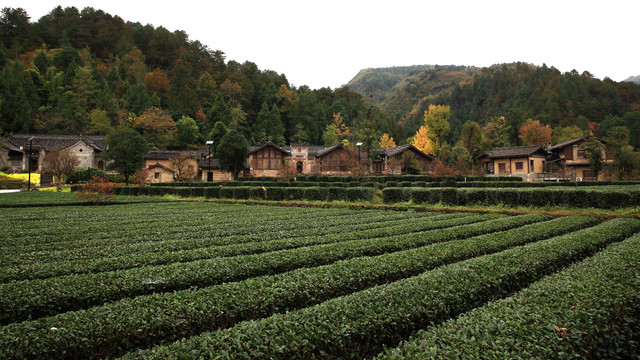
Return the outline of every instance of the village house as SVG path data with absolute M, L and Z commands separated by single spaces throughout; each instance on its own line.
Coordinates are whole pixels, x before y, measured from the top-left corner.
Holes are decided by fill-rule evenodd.
M 103 143 L 104 137 L 100 136 L 70 135 L 45 135 L 15 134 L 0 140 L 0 167 L 10 167 L 13 172 L 26 172 L 29 168 L 29 159 L 31 159 L 31 171 L 41 173 L 43 161 L 48 152 L 55 150 L 63 151 L 66 150 L 70 151 L 79 161 L 77 168 L 96 168 L 101 170 L 105 170 L 105 162 L 100 158 L 100 154 L 105 150 Z
M 197 176 L 199 163 L 197 162 L 202 156 L 202 150 L 157 150 L 148 152 L 145 156 L 145 166 L 150 172 L 150 176 L 149 181 L 153 183 L 164 183 L 171 182 L 175 180 L 192 180 Z
M 259 147 L 251 147 L 246 162 L 250 176 L 255 177 L 275 177 L 279 176 L 285 164 L 285 161 L 291 160 L 291 152 L 284 148 L 278 146 L 271 142 L 269 142 Z
M 421 172 L 430 172 L 434 157 L 423 152 L 411 144 L 407 144 L 387 149 L 379 149 L 375 151 L 376 156 L 373 165 L 373 172 L 379 174 L 399 174 L 407 172 L 407 163 L 402 159 L 411 159 L 415 161 Z
M 200 160 L 198 165 L 201 171 L 201 181 L 205 182 L 222 181 L 228 181 L 232 180 L 232 176 L 231 172 L 223 171 L 220 168 L 218 159 L 211 157 L 206 153 Z
M 287 147 L 281 147 L 270 142 L 258 147 L 251 147 L 247 158 L 243 176 L 258 177 L 278 177 L 287 163 L 294 162 L 298 174 L 311 175 L 349 175 L 358 161 L 367 162 L 368 154 L 349 150 L 342 144 L 338 144 L 328 147 L 303 144 L 293 144 Z M 371 168 L 375 173 L 394 174 L 399 174 L 407 171 L 403 157 L 408 157 L 414 160 L 421 172 L 429 172 L 434 159 L 432 156 L 419 150 L 412 145 L 403 145 L 389 149 L 374 150 L 375 160 Z M 218 159 L 213 158 L 209 161 L 208 157 L 204 156 L 198 163 L 202 174 L 202 181 L 227 181 L 232 179 L 230 172 L 220 171 Z
M 549 148 L 551 156 L 550 162 L 558 165 L 563 172 L 564 177 L 578 180 L 604 180 L 604 174 L 602 171 L 596 179 L 595 175 L 590 167 L 589 161 L 585 155 L 585 151 L 581 149 L 581 145 L 592 137 L 592 135 L 586 135 L 579 137 L 561 142 Z M 606 148 L 603 155 L 603 164 L 611 163 L 615 160 L 613 152 Z M 599 139 L 598 140 L 605 144 L 605 140 Z
M 509 175 L 522 177 L 526 181 L 538 180 L 544 172 L 544 165 L 547 160 L 547 152 L 540 146 L 534 145 L 532 146 L 525 146 L 497 148 L 490 151 L 486 152 L 478 157 L 487 176 L 502 176 Z

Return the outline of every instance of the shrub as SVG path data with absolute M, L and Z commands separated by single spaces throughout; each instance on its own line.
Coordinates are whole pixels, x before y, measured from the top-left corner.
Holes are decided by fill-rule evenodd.
M 304 189 L 304 197 L 302 197 L 306 200 L 313 201 L 322 201 L 326 200 L 328 196 L 328 192 L 327 188 L 319 187 L 308 187 Z
M 411 188 L 388 187 L 383 189 L 382 194 L 383 192 L 383 203 L 394 203 L 407 202 L 411 200 Z
M 90 180 L 83 186 L 81 190 L 76 191 L 76 197 L 81 200 L 86 200 L 92 203 L 96 204 L 100 204 L 111 201 L 114 196 L 114 188 L 113 183 L 110 183 L 107 179 L 95 176 Z

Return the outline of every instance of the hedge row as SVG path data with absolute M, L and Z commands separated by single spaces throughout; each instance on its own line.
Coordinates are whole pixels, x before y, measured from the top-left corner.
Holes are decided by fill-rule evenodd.
M 412 201 L 417 204 L 433 204 L 442 203 L 448 205 L 497 205 L 502 204 L 510 206 L 566 206 L 582 208 L 588 207 L 601 208 L 632 207 L 640 205 L 640 190 L 613 190 L 555 189 L 515 189 L 503 188 L 499 189 L 491 188 L 384 188 L 383 193 L 383 202 L 388 203 L 395 203 Z
M 377 255 L 422 246 L 433 243 L 452 240 L 512 228 L 538 221 L 544 218 L 538 215 L 526 215 L 514 217 L 501 217 L 491 214 L 487 214 L 478 219 L 495 219 L 488 221 L 449 228 L 378 238 L 299 248 L 259 254 L 202 260 L 185 263 L 145 267 L 93 274 L 84 274 L 0 284 L 0 308 L 12 310 L 0 313 L 0 324 L 6 324 L 27 319 L 53 315 L 62 312 L 80 309 L 133 296 L 184 289 L 191 287 L 209 286 L 225 282 L 242 280 L 251 277 L 280 273 L 302 267 L 317 266 L 355 257 Z
M 152 358 L 264 358 L 277 359 L 344 358 L 362 358 L 377 354 L 385 345 L 396 344 L 416 330 L 451 318 L 488 302 L 505 296 L 594 253 L 609 243 L 622 240 L 640 229 L 640 221 L 635 219 L 616 219 L 591 228 L 550 239 L 438 268 L 415 277 L 375 287 L 343 297 L 332 299 L 318 305 L 258 320 L 242 322 L 231 328 L 207 333 L 171 344 L 127 354 L 125 359 Z
M 380 284 L 391 282 L 446 264 L 574 231 L 595 224 L 595 219 L 583 217 L 567 217 L 537 223 L 506 231 L 372 257 L 364 257 L 341 261 L 330 265 L 312 268 L 305 268 L 273 276 L 263 277 L 196 290 L 189 290 L 129 299 L 80 312 L 72 312 L 28 322 L 9 325 L 0 331 L 0 357 L 17 358 L 52 358 L 64 356 L 72 358 L 89 358 L 99 354 L 103 357 L 120 355 L 123 351 L 152 345 L 157 342 L 191 336 L 203 332 L 231 326 L 238 322 L 304 307 Z M 64 328 L 65 336 L 46 330 L 52 327 Z M 175 314 L 182 314 L 177 322 Z
M 316 227 L 302 229 L 300 236 L 294 237 L 288 235 L 283 239 L 264 239 L 256 240 L 255 236 L 245 237 L 231 241 L 225 239 L 229 245 L 215 245 L 210 243 L 207 247 L 178 251 L 158 251 L 156 244 L 152 253 L 132 253 L 122 256 L 105 255 L 103 251 L 86 254 L 92 257 L 82 260 L 75 259 L 67 252 L 58 253 L 56 258 L 48 258 L 46 262 L 0 267 L 0 283 L 15 280 L 25 280 L 40 279 L 73 274 L 86 274 L 128 269 L 144 266 L 159 265 L 224 257 L 264 253 L 274 251 L 346 241 L 380 237 L 388 235 L 399 235 L 409 232 L 424 231 L 475 222 L 483 218 L 470 216 L 466 214 L 444 214 L 431 217 L 411 218 L 405 221 L 396 221 L 392 223 L 380 222 L 371 223 L 364 226 L 326 226 L 327 231 L 316 231 Z M 37 253 L 45 258 L 46 254 Z M 112 251 L 111 245 L 108 250 Z
M 385 182 L 384 187 L 455 187 L 459 188 L 463 187 L 468 188 L 535 188 L 558 187 L 582 187 L 605 186 L 617 186 L 638 185 L 640 182 L 632 181 L 594 181 L 572 182 L 516 182 L 510 181 L 504 182 L 488 181 L 483 181 L 449 182 L 431 182 L 391 181 Z
M 283 181 L 267 180 L 243 181 L 239 181 L 218 182 L 181 182 L 161 183 L 149 184 L 150 187 L 224 187 L 228 186 L 233 187 L 246 186 L 263 187 L 363 187 L 372 187 L 376 184 L 369 182 L 354 181 L 350 182 L 315 182 L 295 181 L 287 182 Z
M 427 182 L 438 181 L 451 181 L 455 182 L 470 181 L 505 181 L 520 182 L 523 178 L 506 176 L 494 177 L 489 178 L 481 176 L 459 176 L 461 175 L 442 177 L 435 177 L 428 175 L 376 175 L 363 178 L 350 176 L 315 176 L 301 175 L 296 177 L 296 181 L 309 182 L 362 182 L 363 180 L 378 183 L 385 183 L 388 181 L 408 181 L 412 182 L 423 181 Z M 235 180 L 238 181 L 277 181 L 279 178 L 269 177 L 242 177 Z
M 375 193 L 375 189 L 371 187 L 255 187 L 251 186 L 197 187 L 140 187 L 116 186 L 113 191 L 119 195 L 158 195 L 160 196 L 169 194 L 184 197 L 195 197 L 218 198 L 272 200 L 278 201 L 289 200 L 330 201 L 347 201 L 352 202 L 365 201 L 371 201 Z
M 452 359 L 521 358 L 560 359 L 564 358 L 623 359 L 639 358 L 640 354 L 640 299 L 638 292 L 640 285 L 640 233 L 620 243 L 612 245 L 602 252 L 559 273 L 542 280 L 515 295 L 504 300 L 493 303 L 417 335 L 397 348 L 389 350 L 377 359 Z
M 26 181 L 21 180 L 17 179 L 2 179 L 4 180 L 0 180 L 0 189 L 20 189 L 24 187 L 26 187 Z

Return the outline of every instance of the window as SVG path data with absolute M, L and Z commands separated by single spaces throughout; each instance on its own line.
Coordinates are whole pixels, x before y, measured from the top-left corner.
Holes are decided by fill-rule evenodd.
M 535 171 L 535 167 L 534 165 L 535 163 L 533 159 L 531 159 L 530 162 L 530 167 L 529 171 L 533 173 Z
M 159 180 L 160 178 L 160 172 L 155 172 L 154 175 L 154 179 Z
M 585 152 L 585 150 L 578 150 L 577 153 L 577 158 L 580 159 L 586 159 Z
M 523 162 L 520 161 L 515 163 L 515 167 L 516 171 L 521 170 L 523 170 Z

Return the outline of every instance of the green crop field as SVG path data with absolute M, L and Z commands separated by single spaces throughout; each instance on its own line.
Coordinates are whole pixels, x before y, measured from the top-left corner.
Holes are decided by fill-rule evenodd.
M 602 222 L 583 216 L 552 217 L 544 215 L 509 216 L 496 214 L 415 212 L 309 207 L 291 207 L 175 201 L 151 202 L 124 202 L 107 206 L 77 206 L 72 202 L 37 207 L 37 201 L 21 201 L 15 195 L 8 206 L 0 208 L 0 359 L 175 358 L 266 359 L 365 358 L 637 358 L 640 325 L 640 219 L 619 218 Z

